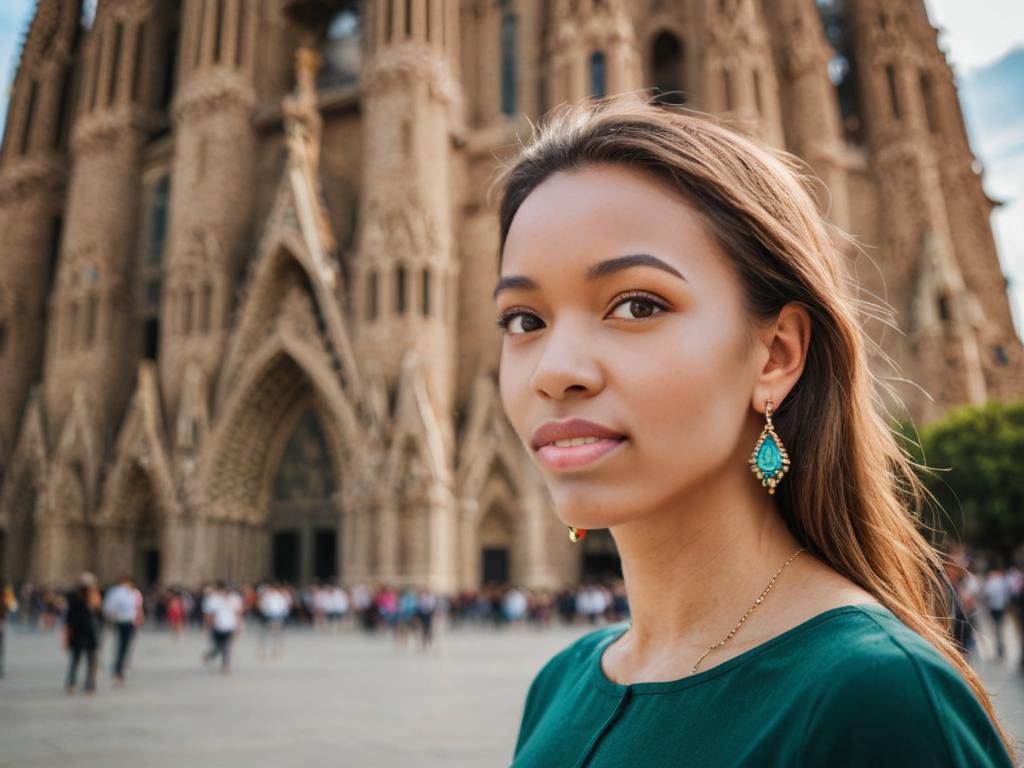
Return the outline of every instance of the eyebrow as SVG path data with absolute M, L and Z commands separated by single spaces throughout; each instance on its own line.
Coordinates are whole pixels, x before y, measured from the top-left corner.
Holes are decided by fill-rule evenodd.
M 595 280 L 635 266 L 646 266 L 656 268 L 678 277 L 686 282 L 685 276 L 674 267 L 658 257 L 648 254 L 631 254 L 605 260 L 589 267 L 585 274 L 586 280 Z M 514 289 L 529 290 L 538 290 L 539 286 L 537 282 L 527 276 L 506 276 L 499 280 L 494 290 L 492 298 L 496 298 L 501 291 Z

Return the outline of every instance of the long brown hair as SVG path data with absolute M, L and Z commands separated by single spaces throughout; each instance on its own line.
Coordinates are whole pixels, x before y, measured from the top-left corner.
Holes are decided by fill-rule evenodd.
M 999 722 L 980 678 L 966 662 L 951 635 L 951 586 L 944 567 L 948 558 L 924 537 L 921 512 L 930 496 L 915 471 L 916 464 L 882 416 L 881 381 L 868 369 L 868 347 L 888 360 L 864 331 L 859 313 L 872 305 L 856 298 L 856 287 L 846 269 L 838 241 L 854 239 L 831 225 L 819 212 L 812 196 L 813 178 L 798 158 L 725 126 L 709 116 L 657 105 L 628 94 L 562 106 L 549 114 L 532 141 L 500 175 L 500 254 L 516 211 L 533 189 L 556 172 L 577 170 L 595 164 L 614 164 L 641 170 L 667 183 L 703 216 L 739 273 L 751 319 L 767 321 L 789 302 L 800 302 L 812 317 L 812 330 L 804 372 L 773 418 L 795 457 L 788 476 L 776 493 L 781 514 L 796 538 L 814 555 L 873 595 L 907 626 L 930 642 L 962 675 L 989 716 L 1012 758 L 1016 751 Z M 893 313 L 882 305 L 874 305 L 885 316 Z

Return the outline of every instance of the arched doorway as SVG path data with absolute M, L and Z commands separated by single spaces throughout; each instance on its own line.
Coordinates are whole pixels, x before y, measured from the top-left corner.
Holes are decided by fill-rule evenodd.
M 581 581 L 593 580 L 606 581 L 622 578 L 622 572 L 621 563 L 615 542 L 608 529 L 589 530 L 582 542 L 582 548 Z
M 150 479 L 141 470 L 136 469 L 135 487 L 136 487 L 133 519 L 133 549 L 134 557 L 132 571 L 137 584 L 149 587 L 160 582 L 161 576 L 161 528 L 156 499 Z
M 510 518 L 503 506 L 499 504 L 492 504 L 481 520 L 478 530 L 478 538 L 480 550 L 480 585 L 491 583 L 510 584 L 512 575 L 511 557 L 513 534 Z
M 35 515 L 39 497 L 34 478 L 29 474 L 24 474 L 16 483 L 10 499 L 8 525 L 0 549 L 0 576 L 10 580 L 15 583 L 33 578 L 33 556 L 36 545 Z
M 326 439 L 319 421 L 312 407 L 306 407 L 295 422 L 274 475 L 270 521 L 270 573 L 276 579 L 298 584 L 316 580 L 335 580 L 340 573 L 338 531 L 338 515 L 333 501 L 337 488 Z

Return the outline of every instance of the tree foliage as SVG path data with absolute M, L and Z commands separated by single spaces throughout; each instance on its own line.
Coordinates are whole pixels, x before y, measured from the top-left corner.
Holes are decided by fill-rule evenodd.
M 990 401 L 980 406 L 963 406 L 952 408 L 940 419 L 920 429 L 920 446 L 910 424 L 902 424 L 900 430 L 907 440 L 904 444 L 916 462 L 924 466 L 919 475 L 940 506 L 935 522 L 954 538 L 1000 554 L 1007 559 L 1024 540 L 1024 402 L 1008 403 Z

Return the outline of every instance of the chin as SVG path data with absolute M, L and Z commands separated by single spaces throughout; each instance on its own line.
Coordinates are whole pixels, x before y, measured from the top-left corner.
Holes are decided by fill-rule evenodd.
M 630 511 L 621 504 L 616 502 L 611 493 L 596 491 L 583 492 L 576 490 L 551 490 L 551 496 L 556 514 L 565 525 L 587 529 L 611 528 L 624 522 L 631 518 Z

